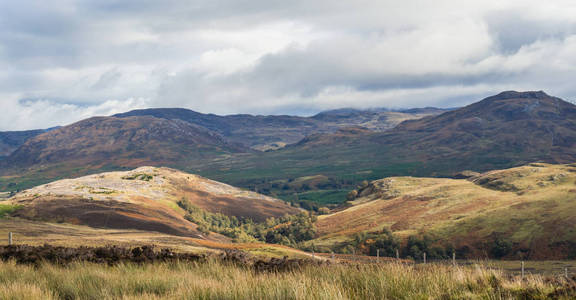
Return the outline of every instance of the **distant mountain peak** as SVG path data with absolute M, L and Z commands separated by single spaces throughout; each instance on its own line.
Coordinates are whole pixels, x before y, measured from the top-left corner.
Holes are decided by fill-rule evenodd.
M 514 91 L 505 91 L 493 96 L 486 99 L 490 99 L 500 100 L 513 99 L 543 99 L 556 98 L 549 95 L 543 91 L 526 91 L 522 92 Z
M 487 120 L 505 120 L 510 121 L 524 119 L 529 119 L 533 120 L 540 119 L 572 119 L 576 114 L 576 107 L 572 104 L 557 97 L 551 96 L 543 91 L 527 91 L 523 92 L 513 91 L 506 91 L 486 98 L 481 101 L 471 104 L 461 109 L 453 111 L 443 119 L 455 118 L 460 119 L 475 117 L 480 117 Z

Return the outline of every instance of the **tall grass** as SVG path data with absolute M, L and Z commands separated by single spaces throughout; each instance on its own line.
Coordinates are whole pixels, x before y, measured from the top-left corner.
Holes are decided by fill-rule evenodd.
M 247 267 L 228 264 L 214 260 L 200 263 L 186 262 L 147 264 L 124 264 L 113 266 L 79 263 L 65 267 L 45 264 L 36 267 L 16 264 L 12 262 L 0 263 L 0 299 L 201 299 L 508 299 L 512 298 L 535 299 L 544 299 L 560 287 L 561 281 L 554 282 L 546 281 L 539 277 L 531 277 L 524 281 L 506 276 L 501 272 L 480 267 L 466 267 L 456 268 L 439 265 L 413 266 L 393 263 L 378 265 L 341 265 L 309 266 L 289 272 L 269 273 L 259 273 Z M 565 295 L 564 299 L 569 299 L 571 295 Z

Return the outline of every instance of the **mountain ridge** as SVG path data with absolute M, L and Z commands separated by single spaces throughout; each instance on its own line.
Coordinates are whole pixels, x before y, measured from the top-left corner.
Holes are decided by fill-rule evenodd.
M 226 115 L 206 114 L 183 108 L 150 108 L 146 109 L 138 109 L 112 115 L 111 117 L 123 118 L 137 116 L 152 116 L 168 120 L 178 119 L 201 126 L 227 137 L 235 142 L 242 143 L 257 150 L 266 150 L 281 147 L 286 144 L 294 143 L 306 136 L 313 133 L 334 131 L 341 127 L 356 125 L 373 118 L 389 115 L 389 118 L 379 119 L 382 124 L 371 129 L 382 130 L 391 128 L 404 119 L 416 118 L 445 111 L 444 109 L 432 108 L 418 108 L 402 110 L 376 109 L 342 109 L 341 112 L 349 112 L 340 115 L 341 118 L 351 119 L 348 123 L 343 125 L 333 124 L 325 124 L 314 117 L 324 114 L 331 114 L 332 111 L 319 112 L 316 116 L 306 117 L 287 115 L 262 115 L 240 114 Z M 0 158 L 9 156 L 29 139 L 62 126 L 52 128 L 21 131 L 0 131 Z M 279 130 L 290 126 L 295 127 L 284 136 L 271 138 L 272 132 L 259 135 L 247 132 L 256 130 L 258 127 L 263 128 L 269 127 L 273 130 Z M 364 116 L 357 120 L 353 120 L 351 115 Z M 242 127 L 249 126 L 248 130 L 241 131 Z M 373 127 L 374 122 L 364 125 Z M 277 143 L 270 148 L 266 145 Z M 334 122 L 339 120 L 330 120 Z
M 152 162 L 169 164 L 173 160 L 184 159 L 186 154 L 196 154 L 201 157 L 203 152 L 219 152 L 228 153 L 249 151 L 248 148 L 227 141 L 219 135 L 200 126 L 177 120 L 160 119 L 149 116 L 123 118 L 105 117 L 94 117 L 41 134 L 27 141 L 7 158 L 4 164 L 12 167 L 27 168 L 35 165 L 69 163 L 75 160 L 79 163 L 100 164 L 116 160 L 125 161 L 125 166 L 137 167 L 146 162 Z

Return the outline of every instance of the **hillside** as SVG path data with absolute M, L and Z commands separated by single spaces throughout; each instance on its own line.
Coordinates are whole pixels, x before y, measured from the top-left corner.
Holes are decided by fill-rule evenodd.
M 228 141 L 218 134 L 202 127 L 178 120 L 160 119 L 148 116 L 123 118 L 105 117 L 95 117 L 43 133 L 28 140 L 8 157 L 0 163 L 0 169 L 3 174 L 20 174 L 25 170 L 33 180 L 32 184 L 48 182 L 57 178 L 72 177 L 103 171 L 133 168 L 144 165 L 165 166 L 179 166 L 184 163 L 191 163 L 195 161 L 206 161 L 234 153 L 250 152 L 248 148 Z M 24 187 L 30 187 L 29 183 Z
M 352 240 L 358 233 L 375 232 L 387 229 L 404 240 L 411 236 L 419 237 L 426 236 L 431 240 L 431 244 L 447 248 L 454 247 L 460 256 L 479 258 L 489 256 L 493 257 L 543 259 L 576 257 L 576 165 L 531 164 L 526 166 L 484 173 L 465 179 L 394 177 L 374 181 L 358 191 L 358 195 L 348 208 L 329 215 L 321 216 L 316 224 L 319 238 L 313 241 L 314 245 L 335 247 Z M 501 249 L 495 249 L 495 245 L 500 245 Z
M 11 216 L 27 220 L 76 224 L 99 228 L 134 229 L 160 232 L 174 235 L 204 238 L 209 236 L 199 232 L 197 225 L 184 218 L 186 211 L 177 203 L 184 199 L 187 203 L 207 212 L 262 221 L 270 217 L 277 217 L 300 212 L 279 200 L 236 188 L 195 175 L 189 174 L 166 168 L 142 167 L 131 171 L 102 173 L 74 179 L 61 180 L 22 191 L 4 202 L 19 208 Z M 227 238 L 217 234 L 209 234 L 210 239 L 226 242 Z
M 509 92 L 501 93 L 460 109 L 437 116 L 405 122 L 393 130 L 392 136 L 411 135 L 418 140 L 409 145 L 414 151 L 430 150 L 441 153 L 445 156 L 462 157 L 462 158 L 483 156 L 487 160 L 492 159 L 514 163 L 539 160 L 560 163 L 573 162 L 576 158 L 576 106 L 561 99 L 550 96 L 543 92 Z
M 43 133 L 50 130 L 50 129 L 46 130 L 39 130 L 17 131 L 8 131 L 0 132 L 0 157 L 8 156 L 12 153 L 18 148 L 25 143 L 25 141 Z

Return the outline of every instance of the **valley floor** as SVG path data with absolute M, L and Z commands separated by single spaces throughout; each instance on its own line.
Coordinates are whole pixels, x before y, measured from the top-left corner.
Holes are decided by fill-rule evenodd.
M 507 275 L 501 271 L 493 270 L 477 266 L 469 266 L 456 268 L 440 265 L 408 265 L 396 263 L 376 264 L 340 264 L 317 266 L 306 266 L 292 271 L 278 272 L 257 272 L 246 266 L 230 264 L 215 260 L 204 262 L 178 262 L 135 265 L 130 263 L 113 266 L 77 263 L 65 267 L 46 264 L 35 267 L 6 262 L 0 263 L 0 299 L 292 299 L 544 299 L 548 298 L 569 299 L 576 297 L 576 283 L 574 279 L 546 278 L 535 275 L 522 280 L 518 277 Z

